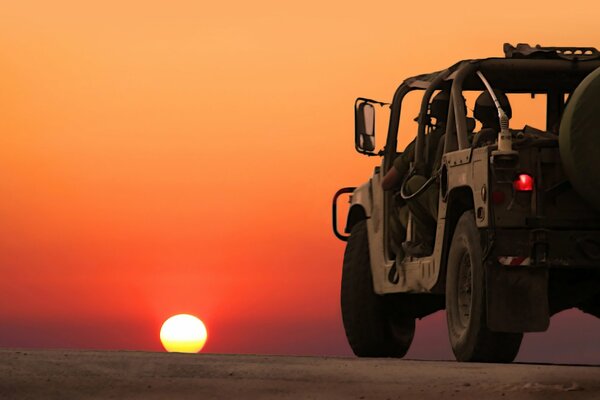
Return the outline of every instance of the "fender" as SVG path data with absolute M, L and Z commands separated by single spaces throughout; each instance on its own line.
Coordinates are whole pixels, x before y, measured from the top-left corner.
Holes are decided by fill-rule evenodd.
M 356 200 L 364 207 L 367 218 L 367 226 L 370 260 L 374 292 L 381 295 L 390 292 L 394 290 L 394 286 L 388 279 L 388 274 L 395 261 L 388 258 L 387 243 L 385 239 L 385 232 L 386 230 L 384 214 L 384 201 L 385 193 L 381 187 L 381 174 L 376 172 L 368 182 L 356 190 L 361 193 Z
M 358 187 L 352 194 L 350 204 L 350 208 L 345 229 L 347 233 L 351 230 L 353 225 L 362 219 L 366 219 L 371 269 L 372 273 L 374 292 L 378 294 L 382 294 L 387 293 L 393 290 L 393 286 L 387 279 L 387 274 L 390 268 L 393 266 L 394 260 L 387 259 L 385 251 L 384 228 L 384 211 L 383 207 L 384 201 L 384 194 L 380 182 L 380 176 L 377 172 L 369 181 Z
M 370 218 L 372 213 L 372 199 L 370 195 L 370 181 L 356 188 L 351 197 L 350 202 L 350 208 L 346 222 L 345 233 L 349 233 L 354 225 L 361 220 Z

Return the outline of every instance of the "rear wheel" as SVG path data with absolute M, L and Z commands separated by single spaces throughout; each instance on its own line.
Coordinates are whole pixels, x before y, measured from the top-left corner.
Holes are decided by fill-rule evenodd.
M 597 294 L 595 297 L 587 301 L 578 307 L 584 312 L 590 314 L 598 318 L 600 318 L 600 294 Z
M 341 287 L 341 307 L 343 323 L 348 341 L 355 355 L 362 357 L 403 357 L 408 350 L 413 339 L 415 328 L 415 319 L 401 315 L 394 310 L 384 297 L 374 293 L 369 254 L 366 220 L 355 224 L 348 240 L 344 258 Z
M 473 211 L 466 211 L 459 220 L 452 240 L 448 259 L 446 289 L 446 303 L 447 321 L 450 340 L 453 351 L 457 360 L 462 361 L 497 362 L 512 362 L 518 353 L 523 333 L 514 333 L 492 332 L 487 328 L 486 313 L 485 279 L 480 237 L 476 224 Z

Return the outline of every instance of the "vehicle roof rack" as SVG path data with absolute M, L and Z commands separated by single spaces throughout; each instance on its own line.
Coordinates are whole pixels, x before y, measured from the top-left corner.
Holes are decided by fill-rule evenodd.
M 505 42 L 504 47 L 505 58 L 559 58 L 571 60 L 587 60 L 600 58 L 600 51 L 593 47 L 546 47 L 539 45 L 533 47 L 528 44 L 520 43 L 515 46 Z

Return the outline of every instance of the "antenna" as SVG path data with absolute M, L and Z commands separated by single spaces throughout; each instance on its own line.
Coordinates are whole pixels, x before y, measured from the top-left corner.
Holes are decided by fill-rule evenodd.
M 504 156 L 513 155 L 517 153 L 512 148 L 512 135 L 509 129 L 509 118 L 501 106 L 491 86 L 481 71 L 477 71 L 477 74 L 481 79 L 494 102 L 498 112 L 501 130 L 498 134 L 498 150 L 494 153 L 499 156 Z

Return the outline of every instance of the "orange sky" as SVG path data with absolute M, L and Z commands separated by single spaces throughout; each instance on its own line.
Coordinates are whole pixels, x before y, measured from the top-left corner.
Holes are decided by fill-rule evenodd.
M 397 85 L 407 76 L 442 69 L 462 58 L 500 56 L 502 42 L 600 46 L 597 2 L 571 2 L 568 14 L 561 3 L 510 1 L 474 5 L 467 2 L 379 2 L 267 1 L 212 3 L 193 1 L 96 1 L 24 1 L 0 3 L 0 274 L 0 346 L 115 348 L 161 350 L 157 332 L 164 318 L 183 311 L 201 316 L 210 331 L 205 351 L 319 354 L 348 354 L 338 310 L 339 284 L 343 246 L 330 232 L 330 197 L 339 186 L 356 185 L 366 180 L 376 162 L 354 153 L 352 103 L 358 95 L 389 101 Z M 439 315 L 422 322 L 413 356 L 449 357 L 444 318 Z M 575 312 L 558 318 L 559 326 L 576 325 L 593 337 L 600 333 L 599 322 Z M 600 363 L 600 348 L 576 347 L 570 352 Z M 577 329 L 541 338 L 568 342 L 583 330 Z M 542 353 L 526 340 L 523 351 L 534 358 Z

